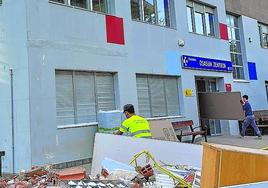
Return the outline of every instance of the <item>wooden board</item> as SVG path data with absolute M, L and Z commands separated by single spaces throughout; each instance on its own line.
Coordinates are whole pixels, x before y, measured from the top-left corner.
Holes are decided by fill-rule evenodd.
M 241 104 L 240 105 L 241 93 L 239 92 L 219 92 L 215 93 L 199 93 L 199 99 L 200 113 L 200 117 L 206 119 L 211 119 L 230 120 L 243 120 L 244 118 L 244 112 L 243 112 Z
M 268 175 L 267 171 L 268 167 L 268 151 L 257 149 L 244 148 L 224 145 L 212 144 L 203 143 L 204 148 L 203 149 L 202 173 L 201 182 L 201 188 L 209 188 L 229 186 L 268 181 Z
M 220 151 L 214 150 L 212 150 L 206 147 L 203 148 L 203 153 L 202 164 L 207 164 L 202 167 L 202 187 L 210 188 L 211 187 L 218 187 L 219 172 L 220 160 Z M 211 176 L 215 177 L 216 178 L 211 178 Z

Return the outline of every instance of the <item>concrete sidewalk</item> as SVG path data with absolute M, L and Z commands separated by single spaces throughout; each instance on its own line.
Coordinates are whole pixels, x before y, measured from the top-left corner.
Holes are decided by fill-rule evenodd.
M 228 145 L 244 147 L 259 149 L 266 147 L 268 147 L 268 135 L 264 135 L 261 140 L 254 136 L 246 136 L 243 138 L 238 137 L 240 136 L 223 136 L 209 137 L 208 139 L 208 143 L 212 143 Z

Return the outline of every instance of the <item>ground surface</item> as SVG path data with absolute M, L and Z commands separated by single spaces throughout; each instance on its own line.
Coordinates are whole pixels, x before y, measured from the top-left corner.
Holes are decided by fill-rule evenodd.
M 251 136 L 246 136 L 243 138 L 238 137 L 240 136 L 224 136 L 210 137 L 208 138 L 208 142 L 211 143 L 221 144 L 237 146 L 244 147 L 259 149 L 266 147 L 268 147 L 268 135 L 265 135 L 261 140 L 256 138 L 257 137 Z

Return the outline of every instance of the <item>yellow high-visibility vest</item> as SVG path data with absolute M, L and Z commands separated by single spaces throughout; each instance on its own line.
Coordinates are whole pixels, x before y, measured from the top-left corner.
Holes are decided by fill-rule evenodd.
M 152 138 L 151 132 L 150 129 L 149 122 L 145 119 L 144 118 L 137 115 L 133 115 L 133 116 L 125 120 L 122 124 L 122 125 L 119 130 L 124 133 L 126 132 L 130 132 L 132 135 L 133 136 L 137 138 Z

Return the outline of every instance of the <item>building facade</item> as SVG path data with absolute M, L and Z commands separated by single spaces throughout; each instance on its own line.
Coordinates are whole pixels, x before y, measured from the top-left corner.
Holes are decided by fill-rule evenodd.
M 0 149 L 6 151 L 3 168 L 5 172 L 18 171 L 36 165 L 74 161 L 90 162 L 93 150 L 94 138 L 98 123 L 98 111 L 120 110 L 125 103 L 133 103 L 138 113 L 148 118 L 183 118 L 192 119 L 197 126 L 200 122 L 198 98 L 198 92 L 213 92 L 226 91 L 227 86 L 249 96 L 254 109 L 267 109 L 268 70 L 265 65 L 268 58 L 267 42 L 268 38 L 268 18 L 259 20 L 258 11 L 248 15 L 242 8 L 238 11 L 233 1 L 215 0 L 205 0 L 201 1 L 183 0 L 54 0 L 47 1 L 29 0 L 18 1 L 5 0 L 0 7 L 0 129 L 2 134 L 0 138 Z M 239 134 L 238 121 L 216 120 L 205 120 L 210 126 L 210 135 Z M 260 1 L 262 7 L 268 3 Z

